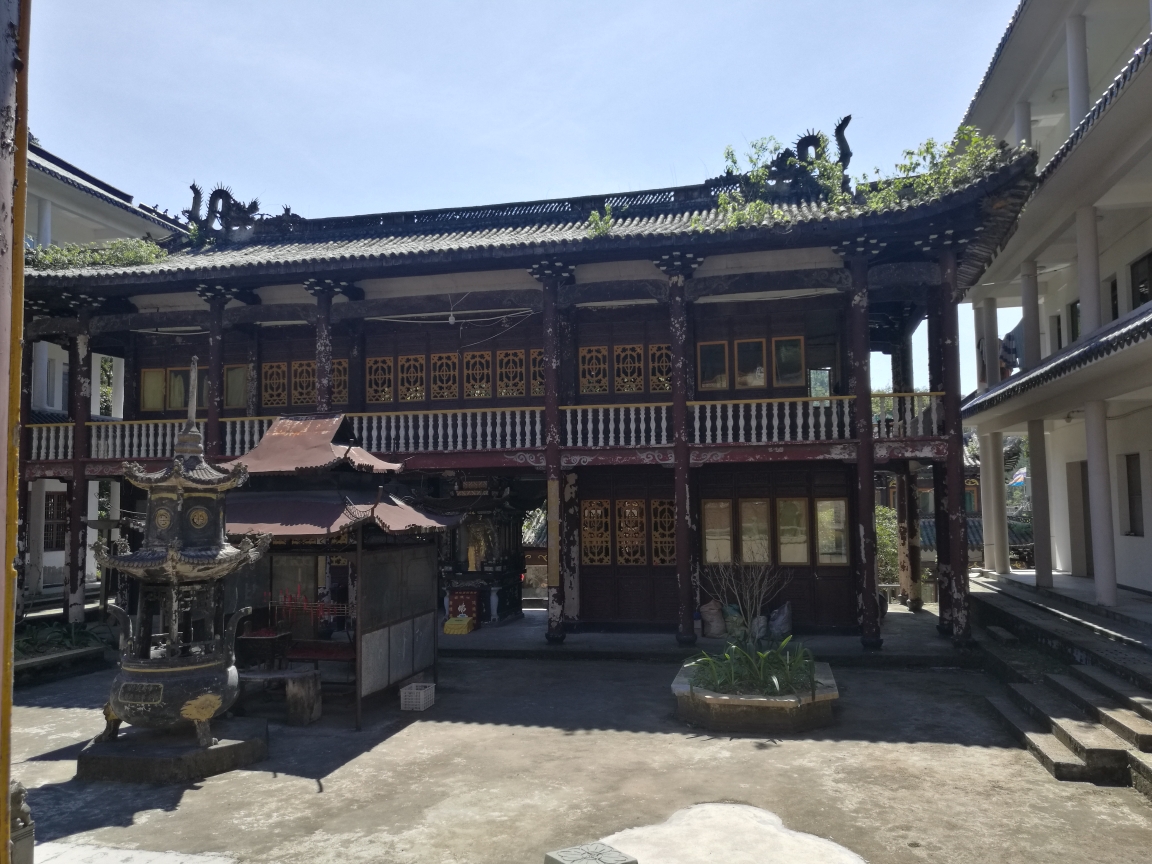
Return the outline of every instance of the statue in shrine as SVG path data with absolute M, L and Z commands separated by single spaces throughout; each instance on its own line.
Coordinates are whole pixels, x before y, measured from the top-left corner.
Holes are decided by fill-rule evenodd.
M 151 729 L 194 728 L 201 746 L 212 745 L 210 721 L 228 710 L 239 695 L 238 674 L 234 664 L 234 641 L 238 623 L 253 611 L 248 607 L 236 611 L 224 622 L 223 577 L 261 558 L 270 544 L 270 535 L 246 536 L 238 546 L 227 542 L 223 493 L 247 481 L 247 467 L 235 463 L 224 473 L 204 461 L 202 436 L 196 424 L 197 367 L 195 356 L 191 363 L 187 421 L 178 436 L 171 465 L 151 473 L 134 463 L 124 464 L 124 475 L 132 484 L 149 491 L 144 542 L 139 550 L 110 552 L 100 540 L 93 547 L 99 565 L 120 570 L 139 581 L 138 608 L 134 617 L 112 603 L 107 608 L 120 624 L 121 667 L 112 684 L 102 740 L 115 740 L 120 722 Z

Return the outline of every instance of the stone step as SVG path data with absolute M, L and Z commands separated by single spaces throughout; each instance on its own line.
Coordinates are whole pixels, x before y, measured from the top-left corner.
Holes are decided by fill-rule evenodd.
M 1133 786 L 1152 801 L 1152 758 L 1147 754 L 1135 751 L 1129 751 L 1129 767 L 1130 781 Z
M 1005 628 L 996 625 L 992 625 L 986 628 L 989 635 L 999 643 L 1009 645 L 1017 643 L 1018 641 L 1017 637 Z
M 1152 694 L 1117 676 L 1098 666 L 1082 665 L 1074 665 L 1069 669 L 1073 675 L 1133 711 L 1152 721 Z
M 1067 618 L 1029 604 L 1003 593 L 990 590 L 973 590 L 971 598 L 983 626 L 1000 625 L 1008 629 L 1023 641 L 1035 644 L 1071 663 L 1083 664 L 1087 661 L 1152 692 L 1152 656 L 1143 650 L 1117 641 Z
M 988 696 L 987 701 L 1010 732 L 1040 763 L 1055 779 L 1065 781 L 1086 781 L 1090 779 L 1088 770 L 1084 762 L 1063 745 L 1055 736 L 1043 729 L 1040 723 L 1021 710 L 1006 696 Z
M 1092 687 L 1071 676 L 1058 674 L 1046 674 L 1045 679 L 1046 683 L 1085 712 L 1091 718 L 1131 745 L 1142 751 L 1152 751 L 1152 722 L 1133 711 L 1122 706 Z
M 1108 782 L 1123 783 L 1127 781 L 1128 744 L 1103 726 L 1091 720 L 1077 708 L 1044 685 L 1034 684 L 1010 684 L 1009 694 L 1020 708 L 1042 724 L 1066 747 L 1083 760 L 1095 782 Z

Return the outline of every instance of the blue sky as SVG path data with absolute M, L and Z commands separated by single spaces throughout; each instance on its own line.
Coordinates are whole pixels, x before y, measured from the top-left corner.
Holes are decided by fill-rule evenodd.
M 851 112 L 852 173 L 894 165 L 903 150 L 931 137 L 948 137 L 957 126 L 1015 6 L 1017 0 L 872 0 L 868 2 L 649 2 L 645 1 L 423 2 L 156 0 L 41 0 L 34 4 L 30 64 L 30 127 L 45 147 L 146 202 L 175 212 L 188 205 L 188 183 L 228 183 L 240 197 L 258 197 L 267 213 L 287 204 L 306 217 L 489 203 L 695 183 L 722 171 L 724 147 L 770 134 L 789 142 L 811 127 L 830 131 L 838 117 Z M 974 388 L 973 348 L 962 344 L 965 390 Z M 1000 317 L 1005 333 L 1018 318 L 1007 309 Z M 875 383 L 887 380 L 885 363 L 875 363 Z M 923 334 L 916 374 L 924 382 Z M 965 314 L 961 332 L 970 340 L 970 317 Z

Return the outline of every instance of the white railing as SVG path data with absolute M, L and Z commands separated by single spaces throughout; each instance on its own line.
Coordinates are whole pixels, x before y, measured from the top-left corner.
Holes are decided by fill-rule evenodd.
M 389 453 L 473 451 L 540 448 L 544 446 L 544 431 L 543 408 L 500 408 L 347 415 L 356 435 L 366 449 L 373 452 Z
M 585 406 L 566 406 L 561 408 L 561 437 L 567 447 L 629 447 L 667 445 L 672 444 L 671 404 L 634 404 L 630 405 Z
M 850 411 L 851 397 L 832 397 L 819 399 L 761 400 L 745 400 L 733 402 L 689 402 L 689 442 L 696 444 L 734 444 L 745 443 L 762 444 L 813 441 L 846 440 L 852 437 Z
M 187 421 L 181 420 L 164 420 L 160 421 L 113 421 L 87 423 L 89 457 L 97 459 L 135 459 L 167 458 L 173 455 L 177 435 Z M 197 424 L 203 435 L 203 422 Z
M 256 445 L 276 418 L 270 417 L 245 417 L 243 418 L 227 418 L 221 420 L 223 444 L 223 452 L 229 456 L 239 456 L 245 454 Z
M 894 394 L 873 394 L 872 401 L 874 438 L 879 439 L 933 437 L 943 435 L 943 393 L 898 393 Z
M 34 461 L 47 460 L 60 460 L 71 459 L 73 455 L 73 423 L 63 423 L 30 425 L 31 451 L 29 458 Z

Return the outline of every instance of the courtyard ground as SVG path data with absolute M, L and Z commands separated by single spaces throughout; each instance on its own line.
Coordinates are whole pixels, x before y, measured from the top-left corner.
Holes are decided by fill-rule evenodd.
M 787 828 L 831 839 L 871 862 L 1146 862 L 1152 845 L 1152 803 L 1132 789 L 1056 782 L 998 726 L 982 697 L 1002 686 L 982 672 L 952 669 L 835 669 L 842 695 L 834 727 L 782 739 L 711 735 L 678 723 L 669 689 L 675 663 L 456 658 L 442 661 L 436 706 L 423 714 L 401 713 L 394 697 L 368 710 L 364 731 L 353 731 L 348 713 L 332 710 L 317 725 L 301 729 L 272 724 L 267 762 L 180 788 L 76 782 L 73 778 L 77 751 L 104 726 L 100 712 L 112 671 L 17 690 L 12 773 L 27 786 L 41 846 L 38 860 L 186 861 L 142 854 L 145 850 L 224 855 L 246 862 L 518 862 L 539 864 L 545 852 L 663 821 L 702 801 L 753 805 L 779 815 Z M 92 846 L 142 850 L 128 858 L 101 856 Z M 62 854 L 61 844 L 74 844 L 75 855 Z

